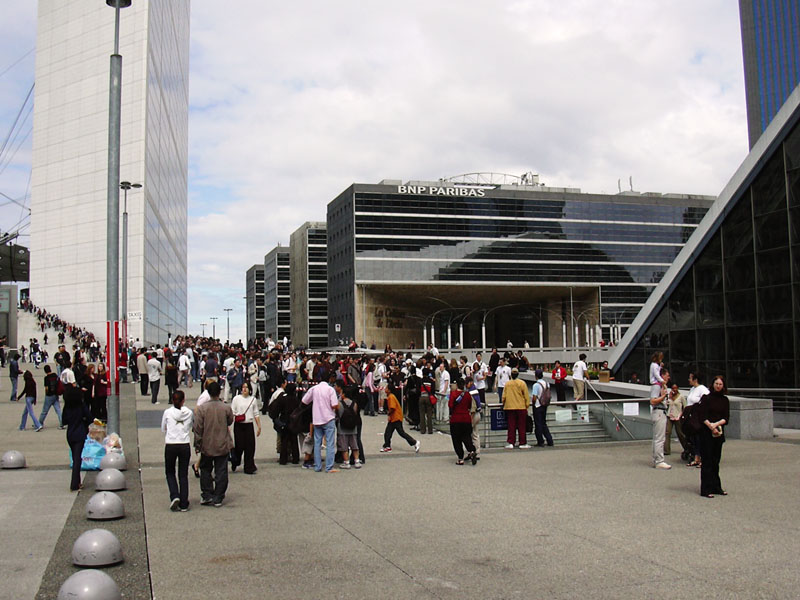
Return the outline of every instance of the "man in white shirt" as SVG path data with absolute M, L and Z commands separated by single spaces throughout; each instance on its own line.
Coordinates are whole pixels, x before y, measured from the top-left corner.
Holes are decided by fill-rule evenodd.
M 496 383 L 498 398 L 498 402 L 502 403 L 503 390 L 505 386 L 511 378 L 511 368 L 506 364 L 505 359 L 501 358 L 498 363 L 498 367 L 496 371 Z
M 149 383 L 151 390 L 151 400 L 152 404 L 159 404 L 157 397 L 160 385 L 161 376 L 162 370 L 161 363 L 155 356 L 151 354 L 149 359 L 147 362 L 147 372 Z
M 438 368 L 438 375 L 437 379 L 439 383 L 437 394 L 436 417 L 439 422 L 448 422 L 448 405 L 451 388 L 451 380 L 450 375 L 446 367 L 446 362 L 442 361 Z
M 486 390 L 486 379 L 488 367 L 482 360 L 482 353 L 479 351 L 476 355 L 476 360 L 473 366 L 473 371 L 472 375 L 474 384 L 480 396 L 481 405 L 485 404 L 486 400 L 485 396 Z
M 579 359 L 573 366 L 573 374 L 574 400 L 579 401 L 584 399 L 585 391 L 585 379 L 588 368 L 585 362 L 586 354 L 582 353 L 579 355 Z
M 185 385 L 192 388 L 192 379 L 190 375 L 191 363 L 186 353 L 182 353 L 179 358 L 179 384 L 185 380 Z

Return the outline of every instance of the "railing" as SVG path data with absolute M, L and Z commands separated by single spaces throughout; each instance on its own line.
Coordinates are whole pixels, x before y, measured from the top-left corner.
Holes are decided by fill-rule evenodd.
M 727 392 L 731 395 L 772 399 L 773 403 L 773 411 L 784 412 L 800 412 L 800 389 L 796 388 L 729 388 Z

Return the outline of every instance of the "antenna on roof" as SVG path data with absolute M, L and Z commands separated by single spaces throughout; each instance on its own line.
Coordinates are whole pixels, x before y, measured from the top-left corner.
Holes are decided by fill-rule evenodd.
M 629 176 L 629 179 L 630 191 L 634 191 L 632 179 L 632 176 Z

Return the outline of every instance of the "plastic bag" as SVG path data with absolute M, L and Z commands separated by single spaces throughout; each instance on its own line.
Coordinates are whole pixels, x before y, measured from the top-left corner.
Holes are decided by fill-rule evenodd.
M 87 436 L 81 456 L 81 471 L 100 470 L 100 464 L 101 460 L 106 453 L 106 451 L 102 444 Z M 73 464 L 73 457 L 70 449 L 70 469 Z
M 114 451 L 123 454 L 123 447 L 122 442 L 120 436 L 116 433 L 111 433 L 102 440 L 102 443 L 107 453 Z
M 96 419 L 88 426 L 88 437 L 97 442 L 100 443 L 103 441 L 106 436 L 106 425 L 97 419 Z

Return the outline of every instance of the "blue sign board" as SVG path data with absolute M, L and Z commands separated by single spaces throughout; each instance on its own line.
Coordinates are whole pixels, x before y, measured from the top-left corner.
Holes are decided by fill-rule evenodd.
M 491 423 L 491 431 L 506 430 L 508 428 L 506 415 L 504 409 L 490 409 Z

